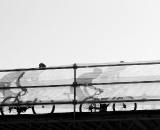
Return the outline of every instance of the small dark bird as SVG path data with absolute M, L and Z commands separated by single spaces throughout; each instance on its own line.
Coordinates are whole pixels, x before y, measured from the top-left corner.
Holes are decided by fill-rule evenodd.
M 46 65 L 44 63 L 40 63 L 39 66 L 40 69 L 46 68 Z

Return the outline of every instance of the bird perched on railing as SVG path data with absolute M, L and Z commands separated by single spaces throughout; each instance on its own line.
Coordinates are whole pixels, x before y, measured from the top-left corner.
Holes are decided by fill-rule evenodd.
M 46 65 L 44 63 L 40 63 L 39 66 L 40 69 L 46 68 Z

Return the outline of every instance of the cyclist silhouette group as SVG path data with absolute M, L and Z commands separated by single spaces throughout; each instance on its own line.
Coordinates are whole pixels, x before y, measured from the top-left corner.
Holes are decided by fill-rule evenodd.
M 100 68 L 96 67 L 94 68 L 89 72 L 83 73 L 80 75 L 78 75 L 78 77 L 76 80 L 77 84 L 76 89 L 76 96 L 77 96 L 79 101 L 84 101 L 87 99 L 94 99 L 94 96 L 91 95 L 90 90 L 91 89 L 96 90 L 99 94 L 103 93 L 103 90 L 97 87 L 96 84 L 94 87 L 93 83 L 98 83 L 95 81 L 98 81 L 100 83 L 107 82 L 111 80 L 112 81 L 115 77 L 118 78 L 121 71 L 122 70 L 126 67 L 122 66 L 118 66 L 120 67 L 109 67 L 104 71 Z M 25 85 L 30 82 L 31 82 L 31 84 L 37 83 L 39 79 L 39 75 L 43 72 L 46 67 L 47 66 L 43 63 L 40 63 L 39 66 L 39 70 L 37 71 L 31 71 L 31 73 L 27 71 L 15 71 L 7 74 L 3 76 L 0 80 L 0 87 L 18 87 L 19 89 L 3 89 L 1 90 L 3 95 L 3 102 L 6 98 L 9 102 L 11 96 L 14 97 L 16 97 L 18 101 L 23 96 L 28 92 L 27 88 L 23 87 L 25 83 Z M 72 85 L 70 88 L 70 94 L 74 94 L 74 88 Z M 115 90 L 109 95 L 109 96 L 113 95 L 113 94 Z M 103 107 L 103 104 L 99 104 Z M 97 93 L 94 94 L 97 95 Z M 81 106 L 82 107 L 83 103 Z
M 100 83 L 112 81 L 113 82 L 114 78 L 116 81 L 119 76 L 120 72 L 126 68 L 125 66 L 113 66 L 115 67 L 111 67 L 107 68 L 103 73 L 102 69 L 98 68 L 92 68 L 94 69 L 90 72 L 88 72 L 81 74 L 82 75 L 78 76 L 77 81 L 78 87 L 76 87 L 76 95 L 79 99 L 83 100 L 86 97 L 90 96 L 90 94 L 88 90 L 88 88 L 94 89 L 97 87 L 93 87 L 92 83 L 94 83 L 95 81 L 95 83 L 99 82 Z M 70 91 L 72 95 L 74 93 L 73 90 L 74 90 L 73 87 L 70 87 Z M 113 92 L 116 90 L 113 90 L 112 93 L 113 95 Z

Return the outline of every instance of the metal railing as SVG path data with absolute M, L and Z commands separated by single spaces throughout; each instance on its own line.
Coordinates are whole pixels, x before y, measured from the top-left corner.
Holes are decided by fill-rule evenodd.
M 79 86 L 84 86 L 87 84 L 83 84 L 77 83 L 77 70 L 80 68 L 87 68 L 102 67 L 119 66 L 125 66 L 142 65 L 153 65 L 160 64 L 160 61 L 156 61 L 152 62 L 127 62 L 114 63 L 90 65 L 82 65 L 74 64 L 70 66 L 53 67 L 39 68 L 34 68 L 16 69 L 12 69 L 0 70 L 0 72 L 4 72 L 19 71 L 27 71 L 44 70 L 62 69 L 73 69 L 73 79 L 74 79 L 72 84 L 67 84 L 47 85 L 39 86 L 41 85 L 35 86 L 31 86 L 13 87 L 0 87 L 0 90 L 11 89 L 21 89 L 22 87 L 25 88 L 43 88 L 48 87 L 46 88 L 53 87 L 62 87 L 60 86 L 66 87 L 70 86 L 73 87 L 74 93 L 74 97 L 73 101 L 55 101 L 54 104 L 69 104 L 73 104 L 74 121 L 76 118 L 76 105 L 82 103 L 82 101 L 77 101 L 76 96 L 76 87 Z M 148 83 L 160 83 L 160 80 L 148 80 L 146 81 L 138 81 L 120 82 L 116 82 L 98 83 L 90 83 L 87 85 L 105 85 L 122 84 L 131 84 Z M 137 99 L 135 100 L 115 100 L 101 101 L 97 101 L 97 103 L 101 103 L 126 102 L 139 102 L 156 101 L 160 101 L 160 99 Z M 37 105 L 49 104 L 53 104 L 52 102 L 36 102 Z M 35 103 L 23 103 L 19 104 L 15 103 L 14 105 L 35 105 Z M 1 106 L 11 106 L 14 104 L 1 104 Z M 91 101 L 88 101 L 88 103 L 91 103 Z

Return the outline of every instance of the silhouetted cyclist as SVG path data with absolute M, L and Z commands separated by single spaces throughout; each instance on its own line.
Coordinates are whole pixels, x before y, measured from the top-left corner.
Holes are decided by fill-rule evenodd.
M 24 72 L 22 71 L 17 71 L 15 72 L 7 73 L 7 74 L 3 76 L 0 80 L 0 87 L 10 87 L 15 86 L 13 87 L 20 86 L 18 87 L 22 86 L 20 84 L 20 79 L 24 74 Z M 8 97 L 9 96 L 16 95 L 17 93 L 18 92 L 14 92 L 12 88 L 12 90 L 10 89 L 3 89 L 2 92 L 4 98 Z
M 92 72 L 84 73 L 77 78 L 77 84 L 82 84 L 80 85 L 76 88 L 76 94 L 79 98 L 80 99 L 84 99 L 86 94 L 88 97 L 90 94 L 88 92 L 87 87 L 90 87 L 95 89 L 96 88 L 92 85 L 91 85 L 93 80 L 97 78 L 102 72 L 103 71 L 99 68 L 94 68 Z M 70 90 L 72 94 L 74 93 L 73 88 L 72 86 L 70 89 Z M 83 90 L 81 87 L 79 86 L 83 86 Z

